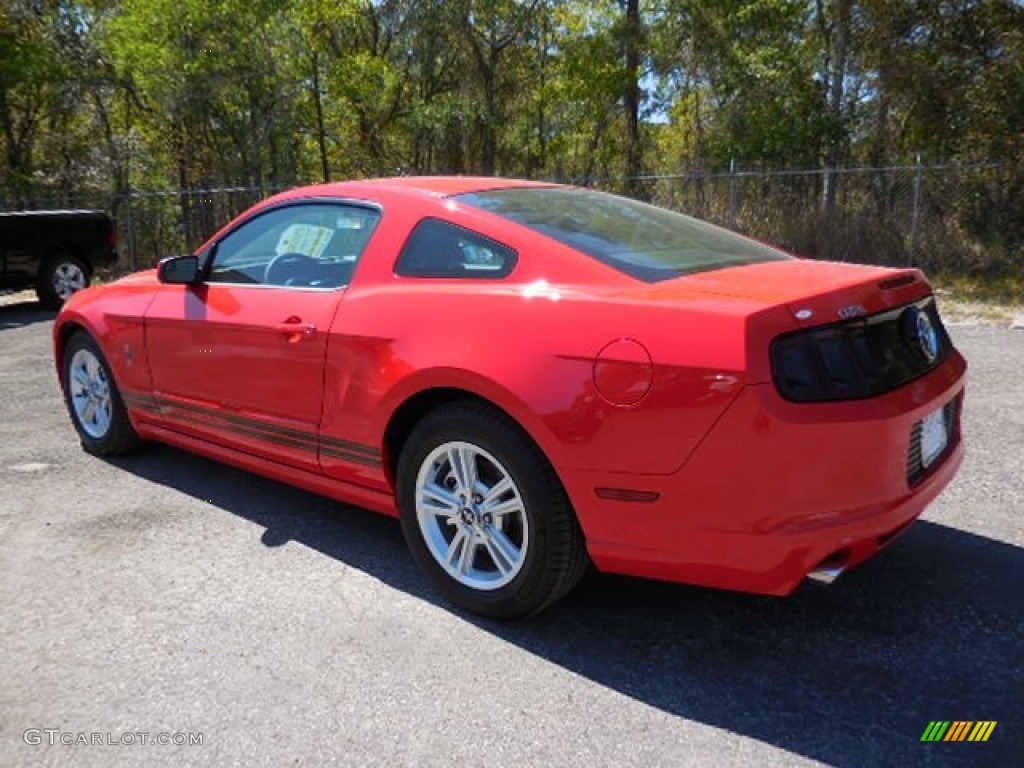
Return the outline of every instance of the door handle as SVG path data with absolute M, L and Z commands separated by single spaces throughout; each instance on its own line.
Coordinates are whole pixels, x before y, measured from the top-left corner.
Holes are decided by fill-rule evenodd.
M 275 331 L 287 335 L 289 342 L 294 343 L 311 336 L 316 332 L 316 326 L 310 323 L 303 323 L 297 320 L 290 320 L 282 323 L 276 323 L 273 327 Z

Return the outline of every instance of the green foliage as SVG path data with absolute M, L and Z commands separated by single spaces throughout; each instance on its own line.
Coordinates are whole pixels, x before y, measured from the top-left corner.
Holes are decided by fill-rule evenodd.
M 58 204 L 78 196 L 240 185 L 268 190 L 298 182 L 399 173 L 491 173 L 589 181 L 621 177 L 627 167 L 657 174 L 742 168 L 824 168 L 853 163 L 884 165 L 923 159 L 933 162 L 997 161 L 1000 176 L 960 209 L 957 228 L 1006 254 L 1020 253 L 1024 236 L 1024 6 L 1013 0 L 664 0 L 639 2 L 639 17 L 630 22 L 628 0 L 9 0 L 0 7 L 0 205 Z M 184 194 L 176 203 L 190 235 L 212 225 Z M 837 203 L 835 180 L 826 174 L 822 196 L 825 209 Z M 639 89 L 640 124 L 630 120 Z

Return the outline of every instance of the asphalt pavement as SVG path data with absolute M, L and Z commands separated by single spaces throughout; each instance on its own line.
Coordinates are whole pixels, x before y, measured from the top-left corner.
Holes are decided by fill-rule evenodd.
M 60 399 L 49 348 L 52 315 L 25 301 L 0 307 L 0 766 L 568 766 L 1019 765 L 1024 739 L 1024 330 L 955 325 L 951 334 L 972 365 L 964 419 L 968 454 L 957 480 L 910 531 L 877 558 L 824 587 L 808 587 L 784 600 L 597 575 L 540 617 L 509 624 L 480 620 L 447 606 L 421 579 L 405 550 L 396 522 L 155 444 L 133 457 L 107 461 L 82 453 Z M 921 743 L 920 738 L 931 720 L 997 721 L 986 743 Z

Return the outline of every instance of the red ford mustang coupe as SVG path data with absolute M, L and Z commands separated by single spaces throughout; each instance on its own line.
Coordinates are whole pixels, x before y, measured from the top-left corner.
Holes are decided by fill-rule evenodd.
M 251 208 L 192 255 L 166 259 L 155 269 L 76 294 L 63 308 L 54 327 L 56 364 L 71 417 L 87 452 L 114 455 L 155 439 L 399 519 L 416 564 L 453 603 L 488 616 L 509 617 L 537 612 L 571 590 L 590 562 L 603 571 L 776 595 L 791 593 L 805 578 L 826 582 L 873 555 L 907 528 L 952 478 L 961 461 L 960 415 L 966 367 L 941 323 L 929 285 L 919 272 L 802 260 L 689 217 L 607 194 L 543 183 L 462 177 L 390 179 L 292 189 Z

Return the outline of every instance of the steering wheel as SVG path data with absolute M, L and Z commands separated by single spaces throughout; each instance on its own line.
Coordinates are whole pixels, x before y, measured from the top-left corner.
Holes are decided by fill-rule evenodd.
M 305 254 L 294 252 L 286 252 L 275 256 L 267 264 L 264 271 L 264 284 L 272 285 L 279 284 L 283 285 L 286 278 L 295 276 L 294 266 L 301 265 L 316 266 L 316 260 Z

